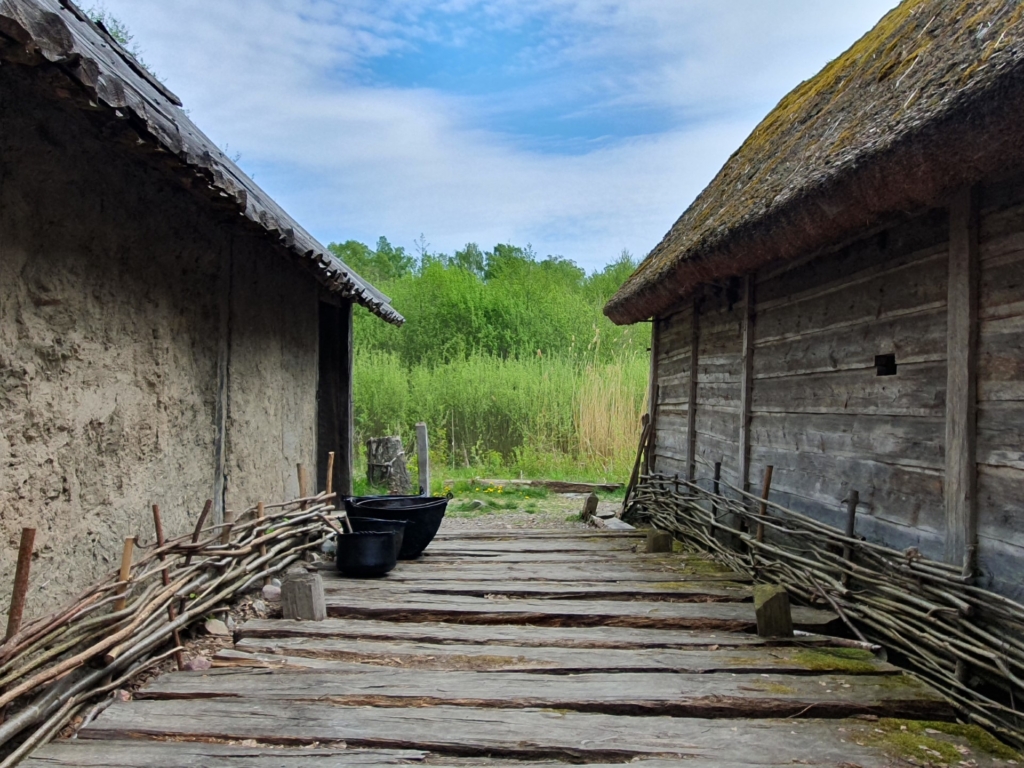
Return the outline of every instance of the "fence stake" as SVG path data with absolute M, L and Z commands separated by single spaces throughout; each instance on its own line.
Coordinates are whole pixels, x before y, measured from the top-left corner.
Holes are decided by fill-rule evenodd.
M 308 498 L 308 478 L 306 470 L 303 464 L 297 463 L 296 467 L 299 490 L 299 498 L 304 499 Z M 307 506 L 307 502 L 303 501 L 300 508 L 305 510 Z
M 124 543 L 119 578 L 120 585 L 117 588 L 116 594 L 123 596 L 115 602 L 115 611 L 122 611 L 126 606 L 127 599 L 126 596 L 132 563 L 133 552 L 135 540 L 134 537 L 126 537 Z
M 20 629 L 22 621 L 28 588 L 36 528 L 23 528 L 21 538 L 12 597 L 8 617 L 6 636 L 5 640 L 12 638 Z
M 713 492 L 716 497 L 720 494 L 720 485 L 722 461 L 714 463 Z M 711 503 L 711 516 L 710 535 L 713 539 L 715 536 L 718 511 L 717 504 L 714 500 Z
M 756 539 L 761 544 L 764 540 L 764 527 L 763 518 L 767 516 L 767 502 L 770 490 L 773 472 L 773 465 L 767 465 L 765 472 L 761 504 L 759 510 L 760 519 L 757 526 Z
M 328 452 L 328 462 L 326 482 L 326 492 L 329 496 L 333 489 L 333 476 L 335 457 L 335 452 Z
M 153 504 L 152 509 L 158 548 L 162 548 L 165 543 L 165 539 L 159 505 Z M 176 650 L 174 656 L 179 671 L 184 670 L 184 659 L 181 650 Z M 169 603 L 167 608 L 169 621 L 173 624 L 177 615 L 173 603 Z M 162 581 L 164 586 L 168 586 L 170 582 L 169 570 L 165 567 L 162 572 Z M 176 628 L 173 632 L 173 639 L 176 646 L 181 646 L 181 640 L 179 631 Z M 160 554 L 159 558 L 161 562 L 165 562 L 166 558 L 165 554 Z
M 417 446 L 417 455 L 420 491 L 421 495 L 430 496 L 431 492 L 429 454 L 429 442 L 428 429 L 425 423 L 421 422 L 416 424 Z
M 261 501 L 257 503 L 257 518 L 262 521 L 265 517 L 265 507 L 264 502 Z M 267 555 L 267 547 L 265 543 L 261 543 L 259 548 L 261 559 Z M 270 584 L 272 580 L 269 575 L 264 578 L 264 584 L 265 586 Z M 331 456 L 333 459 L 333 452 Z

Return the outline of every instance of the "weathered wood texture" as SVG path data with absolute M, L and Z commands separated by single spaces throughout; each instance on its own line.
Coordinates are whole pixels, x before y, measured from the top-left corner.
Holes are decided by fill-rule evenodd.
M 1024 494 L 1024 178 L 1018 176 L 1000 183 L 985 185 L 979 190 L 979 247 L 977 421 L 978 564 L 983 583 L 1024 600 L 1024 587 L 1019 578 L 1024 557 L 1024 516 L 1021 512 L 1021 499 Z
M 563 579 L 465 582 L 435 578 L 438 571 L 490 559 L 479 547 L 505 543 L 503 556 L 515 554 L 516 540 L 494 535 L 451 539 L 447 557 L 409 564 L 406 580 L 359 581 L 324 574 L 334 611 L 377 617 L 300 621 L 252 620 L 238 629 L 238 646 L 218 651 L 211 671 L 164 675 L 136 693 L 134 701 L 117 703 L 81 732 L 77 742 L 50 745 L 28 763 L 29 767 L 82 765 L 168 768 L 180 765 L 290 767 L 300 746 L 311 766 L 353 766 L 422 760 L 439 767 L 469 757 L 482 768 L 511 768 L 514 760 L 583 762 L 594 766 L 637 759 L 651 767 L 668 768 L 667 759 L 705 768 L 792 764 L 834 766 L 853 759 L 861 768 L 886 766 L 890 758 L 863 738 L 872 723 L 843 719 L 853 715 L 949 719 L 953 711 L 935 692 L 867 652 L 835 647 L 833 639 L 817 636 L 765 640 L 754 635 L 753 603 L 657 602 L 645 598 L 689 593 L 711 601 L 721 593 L 749 598 L 750 588 L 726 583 L 606 581 L 579 583 L 568 568 Z M 698 569 L 695 557 L 673 553 L 652 557 L 620 547 L 643 542 L 634 537 L 586 535 L 523 537 L 517 545 L 524 550 L 552 542 L 608 546 L 582 553 L 600 560 L 606 576 L 620 576 L 634 560 Z M 823 626 L 834 618 L 826 612 L 802 611 L 809 625 Z M 519 566 L 497 565 L 496 572 Z
M 565 675 L 541 675 L 509 671 L 498 672 L 409 670 L 356 664 L 346 671 L 278 669 L 271 674 L 253 674 L 250 670 L 232 668 L 166 675 L 135 695 L 137 699 L 221 699 L 244 698 L 251 701 L 328 702 L 336 705 L 386 707 L 407 706 L 448 706 L 512 709 L 541 708 L 622 715 L 663 715 L 704 718 L 737 717 L 844 717 L 866 715 L 928 719 L 951 719 L 954 709 L 936 693 L 908 676 L 859 676 L 853 684 L 843 675 L 712 674 L 619 672 L 612 677 L 602 672 Z
M 92 739 L 157 736 L 185 738 L 222 737 L 265 740 L 274 743 L 329 743 L 343 740 L 350 748 L 428 749 L 441 755 L 519 758 L 554 758 L 576 762 L 621 761 L 647 755 L 680 758 L 701 757 L 750 764 L 753 755 L 759 765 L 792 765 L 811 756 L 828 766 L 853 761 L 862 768 L 885 768 L 892 763 L 878 749 L 860 746 L 851 738 L 859 732 L 870 733 L 871 724 L 848 722 L 840 733 L 832 722 L 819 720 L 783 721 L 716 720 L 551 712 L 547 710 L 494 710 L 464 707 L 400 708 L 351 708 L 311 703 L 228 699 L 212 701 L 166 700 L 116 704 L 78 737 Z
M 578 647 L 498 645 L 489 644 L 483 649 L 479 645 L 298 637 L 265 639 L 242 639 L 234 648 L 220 651 L 215 658 L 215 666 L 291 667 L 347 670 L 357 664 L 426 669 L 489 671 L 544 671 L 559 674 L 641 672 L 716 673 L 747 674 L 771 672 L 778 674 L 836 673 L 841 674 L 901 674 L 900 670 L 863 652 L 852 657 L 848 651 L 775 646 L 768 652 L 762 647 L 754 645 L 731 647 L 714 643 L 717 638 L 708 636 L 705 640 L 711 650 L 654 649 L 641 646 L 636 649 L 582 649 Z
M 283 618 L 291 620 L 302 620 L 321 621 L 327 618 L 324 587 L 320 574 L 314 573 L 290 575 L 285 579 L 281 589 L 281 599 Z

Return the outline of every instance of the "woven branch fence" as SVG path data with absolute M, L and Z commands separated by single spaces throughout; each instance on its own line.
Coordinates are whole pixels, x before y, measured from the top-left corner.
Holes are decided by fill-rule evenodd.
M 141 555 L 131 563 L 132 546 L 126 543 L 124 568 L 96 583 L 61 610 L 27 624 L 0 646 L 0 711 L 7 711 L 0 727 L 0 748 L 8 753 L 0 768 L 11 768 L 81 715 L 83 727 L 106 702 L 103 697 L 176 653 L 181 664 L 180 631 L 245 592 L 257 588 L 319 546 L 324 537 L 338 530 L 330 493 L 280 504 L 252 507 L 223 525 L 205 526 L 212 503 L 206 505 L 193 533 L 164 542 L 158 511 L 155 507 L 156 543 L 134 550 Z
M 874 544 L 720 481 L 717 493 L 677 477 L 655 474 L 644 476 L 634 490 L 623 518 L 632 524 L 645 523 L 673 533 L 687 546 L 709 553 L 726 565 L 761 581 L 785 585 L 790 592 L 808 602 L 832 608 L 862 640 L 879 643 L 904 656 L 913 669 L 957 704 L 964 716 L 996 733 L 1019 749 L 1024 747 L 1024 713 L 1018 708 L 1024 696 L 1024 605 L 973 585 L 960 568 L 921 557 L 915 549 L 903 552 Z

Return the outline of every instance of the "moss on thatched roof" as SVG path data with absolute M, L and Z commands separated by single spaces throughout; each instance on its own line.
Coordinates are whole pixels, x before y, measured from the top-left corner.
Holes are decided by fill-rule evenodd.
M 604 309 L 608 317 L 621 324 L 656 316 L 702 283 L 748 272 L 773 261 L 802 256 L 901 214 L 939 203 L 950 191 L 1007 165 L 1024 163 L 1024 138 L 1020 127 L 1024 112 L 1024 0 L 905 0 L 853 46 L 814 77 L 798 86 L 765 118 Z

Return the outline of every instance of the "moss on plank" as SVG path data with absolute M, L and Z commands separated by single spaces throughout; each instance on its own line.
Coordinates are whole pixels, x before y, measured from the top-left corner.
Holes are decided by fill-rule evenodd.
M 958 765 L 967 759 L 962 749 L 966 748 L 976 753 L 982 753 L 1001 760 L 1024 760 L 1022 756 L 987 732 L 977 726 L 958 723 L 906 720 L 887 718 L 880 720 L 871 728 L 862 733 L 863 742 L 881 747 L 892 757 L 904 759 L 912 758 L 917 761 L 936 762 Z

